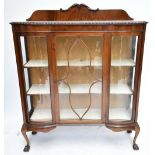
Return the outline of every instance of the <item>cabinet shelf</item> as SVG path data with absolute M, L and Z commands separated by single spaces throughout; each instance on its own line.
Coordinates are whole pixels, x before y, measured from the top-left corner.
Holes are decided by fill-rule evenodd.
M 51 109 L 49 108 L 43 108 L 45 109 L 41 108 L 43 109 L 36 108 L 38 109 L 34 109 L 34 111 L 31 117 L 31 121 L 51 121 L 51 114 L 52 116 Z M 90 109 L 88 113 L 84 116 L 84 119 L 101 119 L 101 113 L 99 109 Z M 62 110 L 61 111 L 61 118 L 64 119 L 70 119 L 70 118 L 74 119 L 78 119 L 77 115 L 72 111 L 68 109 L 64 109 Z M 76 110 L 80 116 L 81 115 L 84 113 L 85 109 L 76 109 Z
M 115 66 L 117 67 L 118 66 L 132 66 L 130 67 L 135 66 L 135 63 L 133 59 L 123 59 L 121 60 L 112 60 L 111 65 L 112 66 L 116 67 Z
M 112 66 L 135 66 L 135 63 L 133 59 L 123 59 L 121 60 L 112 60 L 111 65 Z M 72 66 L 90 66 L 90 61 L 82 61 L 80 62 L 76 60 L 71 60 L 73 61 L 70 61 L 69 65 Z M 100 60 L 94 60 L 91 62 L 91 66 L 102 66 L 102 61 Z M 67 61 L 63 60 L 59 61 L 58 61 L 57 65 L 60 66 L 68 66 L 68 65 Z
M 50 121 L 51 119 L 51 114 L 52 116 L 51 109 L 49 108 L 36 108 L 38 109 L 34 109 L 34 111 L 31 117 L 31 120 L 34 121 Z M 111 110 L 110 108 L 110 112 L 109 119 L 110 119 L 114 118 L 120 120 L 118 119 L 124 118 L 126 120 L 130 120 L 130 113 L 129 111 L 124 109 L 125 108 L 112 108 Z M 99 119 L 101 118 L 100 109 L 90 109 L 88 113 L 84 116 L 84 119 Z M 61 112 L 61 119 L 70 119 L 70 118 L 74 119 L 78 119 L 77 115 L 72 111 L 68 109 L 62 109 Z M 81 115 L 82 115 L 85 110 L 86 109 L 76 109 L 76 110 L 80 116 Z
M 29 60 L 28 62 L 24 64 L 24 67 L 28 68 L 33 67 L 48 67 L 48 61 L 46 60 Z
M 50 89 L 48 84 L 33 84 L 27 92 L 28 95 L 32 95 L 45 94 L 50 94 Z M 127 84 L 111 84 L 110 87 L 110 93 L 113 94 L 126 94 L 130 95 L 133 94 L 132 90 L 130 88 Z M 90 85 L 88 84 L 70 84 L 71 92 L 73 94 L 85 94 L 89 93 L 89 89 Z M 91 93 L 95 94 L 99 94 L 101 93 L 102 85 L 101 83 L 96 83 L 98 84 L 93 85 L 91 89 Z M 59 85 L 59 93 L 62 94 L 68 94 L 69 92 L 69 88 L 65 85 Z
M 133 92 L 127 84 L 111 84 L 110 87 L 110 94 L 125 94 L 129 95 L 133 94 Z
M 130 88 L 127 84 L 111 84 L 110 87 L 110 93 L 113 94 L 133 94 L 133 93 Z M 71 84 L 70 86 L 72 91 L 70 92 L 73 93 L 89 93 L 89 89 L 90 85 L 88 84 Z M 95 94 L 101 93 L 102 85 L 101 83 L 98 83 L 94 85 L 91 90 L 91 93 L 97 93 Z M 66 87 L 60 86 L 59 89 L 59 93 L 69 93 L 69 89 L 66 85 Z
M 85 94 L 89 93 L 90 84 L 71 84 L 69 85 L 71 89 L 71 93 L 73 94 L 77 94 L 75 93 L 79 94 L 82 93 L 80 94 Z M 101 93 L 102 86 L 101 83 L 96 83 L 98 84 L 94 84 L 91 89 L 91 93 L 97 94 Z M 59 85 L 59 93 L 63 94 L 67 93 L 68 95 L 69 91 L 69 88 L 65 85 Z
M 72 67 L 79 66 L 90 66 L 90 61 L 88 60 L 82 61 L 74 60 L 70 60 L 69 62 L 69 66 L 74 66 Z M 92 60 L 91 62 L 91 66 L 102 66 L 102 60 Z M 57 66 L 68 66 L 68 62 L 65 60 L 60 60 L 57 62 Z
M 46 94 L 50 94 L 50 89 L 49 84 L 32 84 L 32 85 L 28 91 L 27 90 L 27 95 L 35 95 L 44 94 L 42 95 Z
M 33 67 L 48 67 L 48 61 L 46 60 L 29 60 L 28 62 L 24 64 L 24 67 L 28 68 Z M 111 65 L 112 66 L 135 66 L 135 64 L 134 60 L 130 59 L 126 59 L 122 60 L 112 60 Z M 71 60 L 69 64 L 69 65 L 74 67 L 79 66 L 90 66 L 90 61 L 80 61 L 80 62 L 76 60 Z M 102 66 L 102 61 L 100 60 L 94 60 L 91 62 L 91 66 L 95 66 L 99 67 Z M 68 66 L 68 65 L 67 61 L 63 60 L 59 60 L 61 61 L 58 61 L 57 66 L 63 67 L 64 66 Z
M 123 59 L 121 60 L 112 60 L 111 65 L 112 66 L 135 66 L 135 63 L 133 59 Z M 71 60 L 73 61 L 70 61 L 69 65 L 72 66 L 90 66 L 90 61 L 82 61 L 80 62 L 76 60 Z M 102 66 L 102 61 L 100 60 L 94 60 L 91 62 L 91 66 Z M 63 60 L 59 61 L 58 60 L 57 66 L 68 66 L 68 65 L 67 61 Z

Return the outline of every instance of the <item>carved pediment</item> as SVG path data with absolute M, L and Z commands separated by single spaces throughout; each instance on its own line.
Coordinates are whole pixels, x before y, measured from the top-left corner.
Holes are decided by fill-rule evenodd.
M 90 11 L 99 11 L 99 8 L 95 9 L 92 9 L 87 6 L 88 5 L 82 4 L 73 4 L 72 6 L 65 10 L 61 8 L 60 7 L 60 11 L 68 11 L 72 9 L 80 9 L 78 10 L 82 9 L 86 9 Z
M 73 5 L 67 9 L 53 10 L 38 10 L 34 11 L 30 18 L 26 19 L 29 21 L 95 21 L 112 20 L 133 20 L 125 11 L 120 9 L 106 10 L 92 9 L 87 6 L 88 5 L 82 4 L 75 4 Z

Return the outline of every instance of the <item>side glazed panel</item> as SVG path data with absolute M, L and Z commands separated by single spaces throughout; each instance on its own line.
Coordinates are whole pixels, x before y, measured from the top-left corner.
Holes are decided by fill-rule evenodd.
M 52 120 L 51 102 L 50 95 L 49 75 L 48 66 L 47 45 L 47 37 L 45 36 L 21 36 L 20 39 L 22 52 L 23 62 L 24 73 L 26 89 L 27 97 L 27 104 L 29 112 L 29 117 L 30 121 L 37 122 L 44 122 L 48 121 L 51 122 Z
M 130 121 L 132 118 L 133 112 L 132 114 L 133 108 L 134 89 L 135 73 L 136 62 L 137 50 L 138 36 L 132 36 L 130 35 L 126 36 L 120 35 L 122 36 L 112 36 L 111 51 L 111 58 L 110 79 L 110 89 L 109 110 L 109 120 L 114 121 Z

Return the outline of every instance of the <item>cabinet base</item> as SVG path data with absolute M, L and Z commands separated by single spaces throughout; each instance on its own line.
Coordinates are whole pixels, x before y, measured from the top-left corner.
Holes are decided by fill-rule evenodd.
M 132 130 L 135 131 L 135 135 L 133 141 L 133 150 L 139 150 L 139 148 L 137 144 L 136 145 L 136 140 L 140 131 L 140 127 L 139 127 L 138 123 L 133 123 L 131 124 L 125 124 L 121 125 L 117 124 L 105 124 L 107 128 L 108 128 L 112 130 L 117 132 L 122 131 L 126 131 L 128 133 L 132 133 Z M 27 145 L 24 147 L 23 151 L 25 152 L 29 152 L 30 149 L 30 145 L 29 140 L 26 134 L 26 132 L 31 131 L 32 131 L 32 135 L 36 135 L 38 131 L 39 132 L 48 132 L 53 129 L 55 129 L 57 125 L 55 123 L 55 126 L 52 125 L 51 127 L 49 124 L 48 128 L 46 125 L 46 127 L 40 126 L 37 128 L 30 125 L 24 124 L 23 125 L 22 130 L 21 130 L 24 137 L 26 141 Z M 35 130 L 37 131 L 34 131 Z

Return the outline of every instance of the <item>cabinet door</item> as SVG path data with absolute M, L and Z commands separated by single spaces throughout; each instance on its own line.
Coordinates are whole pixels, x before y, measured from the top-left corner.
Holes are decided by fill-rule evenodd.
M 20 38 L 21 44 L 23 61 L 24 75 L 26 88 L 27 100 L 27 105 L 29 113 L 29 120 L 35 122 L 41 122 L 52 121 L 51 101 L 50 96 L 49 74 L 48 66 L 47 45 L 47 37 L 45 36 L 21 36 Z
M 109 110 L 109 120 L 112 121 L 130 121 L 132 120 L 133 110 L 134 105 L 133 102 L 135 90 L 134 91 L 135 72 L 136 64 L 137 46 L 138 40 L 138 36 L 124 35 L 118 36 L 112 36 L 111 49 L 111 57 L 110 78 L 110 89 Z
M 59 106 L 60 120 L 101 120 L 102 95 L 102 66 L 103 44 L 103 36 L 88 35 L 90 36 L 84 35 L 76 36 L 76 34 L 72 35 L 68 36 L 61 35 L 57 35 L 55 40 L 56 50 L 56 56 L 57 84 L 57 99 Z

